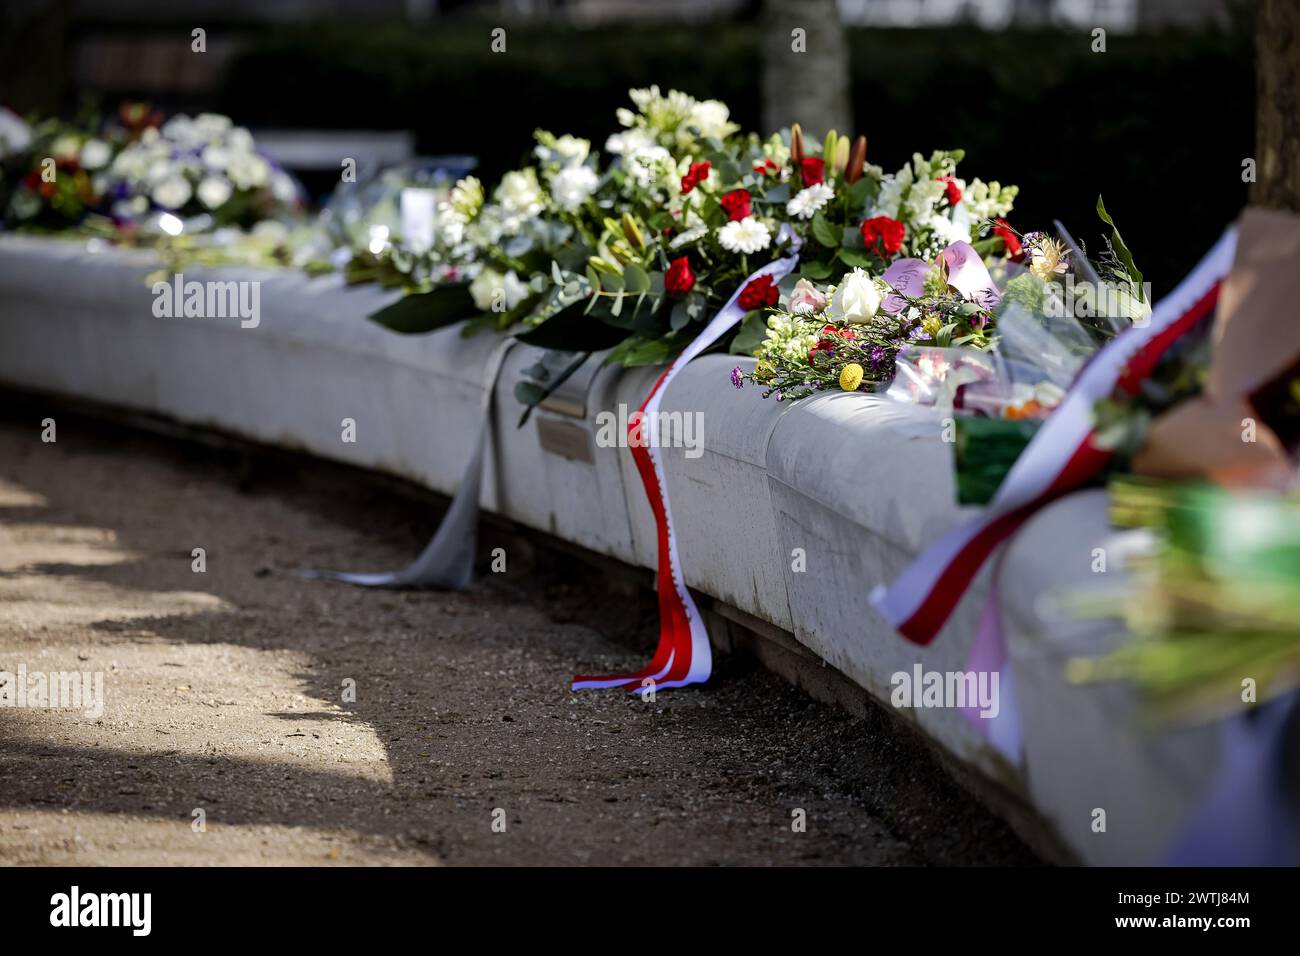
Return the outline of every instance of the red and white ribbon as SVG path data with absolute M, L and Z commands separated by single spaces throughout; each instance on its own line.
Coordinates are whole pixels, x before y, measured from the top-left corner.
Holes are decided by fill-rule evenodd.
M 1120 389 L 1133 393 L 1174 341 L 1214 311 L 1221 282 L 1231 269 L 1236 243 L 1236 230 L 1229 229 L 1184 281 L 1157 305 L 1146 324 L 1129 328 L 1101 349 L 1082 370 L 1061 405 L 1052 413 L 1012 467 L 986 511 L 949 532 L 915 560 L 891 586 L 877 586 L 871 596 L 873 604 L 905 638 L 922 645 L 932 642 L 993 550 L 1024 523 L 1040 506 L 1083 485 L 1108 463 L 1112 454 L 1091 444 L 1093 405 Z
M 576 676 L 572 689 L 625 688 L 634 692 L 646 687 L 661 689 L 705 682 L 711 674 L 712 657 L 708 634 L 682 574 L 656 426 L 661 399 L 669 384 L 683 367 L 719 339 L 742 318 L 746 311 L 737 303 L 741 292 L 751 281 L 770 275 L 775 284 L 791 273 L 798 261 L 798 239 L 783 225 L 778 242 L 789 238 L 793 242 L 791 255 L 769 263 L 747 278 L 697 337 L 660 376 L 637 413 L 629 417 L 628 443 L 654 516 L 657 534 L 657 585 L 660 616 L 660 640 L 650 663 L 637 672 L 610 676 Z

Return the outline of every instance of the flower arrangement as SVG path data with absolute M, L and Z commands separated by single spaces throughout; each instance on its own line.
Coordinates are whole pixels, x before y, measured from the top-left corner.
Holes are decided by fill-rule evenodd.
M 4 225 L 8 227 L 74 230 L 129 242 L 141 233 L 155 237 L 208 231 L 230 226 L 245 227 L 298 210 L 303 205 L 300 190 L 294 178 L 256 151 L 251 134 L 221 114 L 177 115 L 164 122 L 161 114 L 144 104 L 126 103 L 110 124 L 86 117 L 72 123 L 50 118 L 29 127 L 11 113 L 0 119 L 0 185 Z
M 747 282 L 756 269 L 799 248 L 801 277 L 862 293 L 866 275 L 879 276 L 892 261 L 911 255 L 933 256 L 955 241 L 976 242 L 987 252 L 1006 248 L 994 219 L 1009 213 L 1017 188 L 956 177 L 960 150 L 917 156 L 895 175 L 866 163 L 867 142 L 830 132 L 821 144 L 806 142 L 799 127 L 766 138 L 740 132 L 725 105 L 653 87 L 630 91 L 633 107 L 617 111 L 620 129 L 607 138 L 602 156 L 588 141 L 538 130 L 531 164 L 506 174 L 493 190 L 471 177 L 458 183 L 440 217 L 473 251 L 461 250 L 459 284 L 413 275 L 409 297 L 371 317 L 401 331 L 427 331 L 478 311 L 469 328 L 514 329 L 521 340 L 543 347 L 586 354 L 610 348 L 609 361 L 633 366 L 670 360 L 737 290 L 747 316 L 735 338 L 744 352 L 754 349 L 762 335 L 766 312 L 789 293 L 767 277 Z M 545 382 L 519 392 L 526 402 L 545 394 Z
M 180 220 L 189 231 L 225 226 L 248 226 L 302 206 L 301 192 L 293 177 L 256 151 L 252 135 L 223 115 L 206 113 L 195 116 L 175 115 L 159 126 L 146 126 L 109 163 L 99 182 L 111 215 L 117 222 L 151 229 L 164 214 Z

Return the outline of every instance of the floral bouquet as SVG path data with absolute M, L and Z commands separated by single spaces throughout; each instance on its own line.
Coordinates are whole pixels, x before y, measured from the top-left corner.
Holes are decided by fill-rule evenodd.
M 1066 674 L 1075 681 L 1130 679 L 1143 691 L 1153 717 L 1164 720 L 1219 716 L 1300 687 L 1300 499 L 1257 491 L 1245 494 L 1207 485 L 1162 482 L 1128 477 L 1111 482 L 1112 520 L 1122 527 L 1144 527 L 1153 534 L 1153 547 L 1133 563 L 1134 583 L 1122 594 L 1076 601 L 1082 614 L 1119 613 L 1133 638 L 1102 657 L 1073 659 Z
M 147 126 L 115 156 L 96 180 L 111 217 L 127 228 L 175 235 L 227 226 L 244 227 L 299 211 L 303 204 L 302 191 L 292 176 L 257 151 L 250 132 L 223 115 L 207 113 L 196 116 L 175 115 L 160 126 Z
M 30 126 L 10 111 L 0 112 L 0 219 L 6 227 L 57 230 L 79 225 L 101 205 L 103 193 L 103 172 L 122 145 L 118 136 L 101 137 L 88 132 L 85 124 L 46 119 Z
M 583 356 L 609 348 L 609 361 L 627 365 L 658 364 L 672 359 L 736 291 L 747 314 L 735 336 L 744 352 L 758 346 L 768 310 L 790 292 L 768 277 L 749 279 L 761 267 L 798 249 L 803 279 L 833 283 L 856 270 L 877 274 L 902 255 L 934 255 L 957 239 L 1003 248 L 989 218 L 1009 212 L 1016 188 L 956 178 L 961 152 L 937 152 L 928 160 L 919 156 L 893 176 L 866 162 L 866 140 L 829 133 L 822 144 L 806 143 L 799 128 L 765 139 L 738 131 L 725 105 L 651 87 L 630 92 L 635 108 L 618 111 L 620 130 L 607 138 L 603 157 L 585 140 L 538 131 L 532 165 L 508 173 L 491 192 L 472 177 L 457 184 L 448 212 L 478 254 L 460 283 L 411 282 L 411 295 L 371 318 L 400 331 L 427 331 L 479 312 L 469 328 L 515 329 L 522 341 Z M 527 405 L 539 400 L 555 382 L 528 383 L 519 393 Z

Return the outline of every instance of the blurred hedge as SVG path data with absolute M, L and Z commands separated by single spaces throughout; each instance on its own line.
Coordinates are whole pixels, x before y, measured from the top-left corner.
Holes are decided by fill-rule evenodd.
M 914 150 L 961 146 L 967 150 L 964 174 L 1015 182 L 1023 187 L 1013 222 L 1021 229 L 1048 227 L 1055 216 L 1086 242 L 1102 233 L 1093 208 L 1100 191 L 1159 296 L 1184 274 L 1246 201 L 1241 162 L 1253 152 L 1254 102 L 1253 48 L 1249 23 L 1229 31 L 1109 37 L 1107 53 L 1092 53 L 1087 32 L 982 32 L 969 28 L 930 30 L 852 30 L 850 36 L 856 129 L 869 135 L 871 160 L 893 170 Z M 416 29 L 411 24 L 329 23 L 269 28 L 229 65 L 217 107 L 249 125 L 403 128 L 415 130 L 422 153 L 477 153 L 489 177 L 519 162 L 537 125 L 603 140 L 629 87 L 654 83 L 728 101 L 738 122 L 756 130 L 760 119 L 758 37 L 752 24 L 640 25 L 595 29 L 519 26 L 509 28 L 506 54 L 491 53 L 488 25 L 460 22 Z

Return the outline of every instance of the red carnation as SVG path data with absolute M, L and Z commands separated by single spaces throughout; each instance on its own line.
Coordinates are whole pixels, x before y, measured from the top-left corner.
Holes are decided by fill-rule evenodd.
M 1003 241 L 1007 256 L 1017 262 L 1022 261 L 1024 257 L 1021 241 L 1015 232 L 1005 220 L 1001 218 L 994 220 L 993 233 Z
M 805 188 L 824 182 L 824 160 L 812 157 L 802 159 L 800 168 L 803 184 Z
M 866 247 L 882 258 L 887 258 L 898 253 L 901 248 L 905 234 L 905 228 L 901 222 L 886 216 L 877 216 L 862 222 L 860 229 Z
M 691 291 L 695 283 L 695 277 L 692 271 L 687 257 L 683 256 L 672 261 L 664 276 L 664 288 L 667 293 L 674 296 L 683 296 Z
M 950 206 L 956 206 L 960 201 L 962 197 L 962 193 L 952 176 L 937 177 L 937 181 L 945 183 L 945 196 Z
M 828 336 L 834 335 L 847 340 L 854 340 L 856 336 L 855 332 L 851 329 L 835 325 L 828 324 L 823 328 L 821 333 L 823 340 Z
M 779 290 L 770 275 L 764 275 L 752 280 L 744 287 L 739 296 L 738 303 L 743 309 L 747 311 L 774 306 L 779 300 Z
M 688 171 L 681 179 L 681 192 L 686 195 L 708 178 L 711 166 L 710 162 L 691 163 Z
M 734 221 L 742 220 L 752 215 L 751 196 L 748 190 L 742 189 L 737 189 L 723 195 L 720 199 L 720 204 L 728 216 L 729 220 Z
M 765 158 L 763 162 L 753 167 L 753 172 L 765 175 L 772 175 L 778 172 L 781 167 L 769 158 Z

